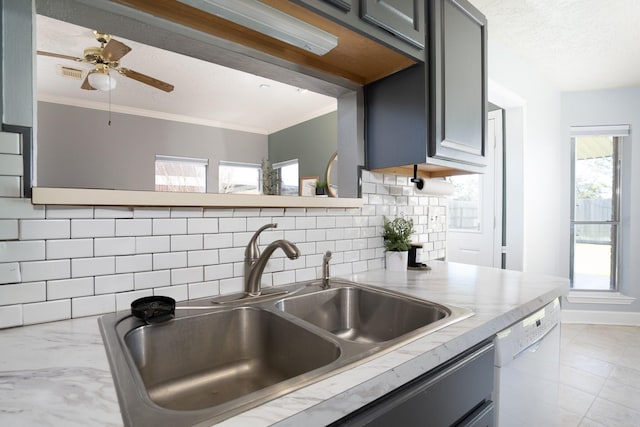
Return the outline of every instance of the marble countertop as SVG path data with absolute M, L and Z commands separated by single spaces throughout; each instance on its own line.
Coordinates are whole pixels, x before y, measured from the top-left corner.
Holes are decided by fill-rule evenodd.
M 323 426 L 337 419 L 435 367 L 468 348 L 486 339 L 558 297 L 568 293 L 568 280 L 551 276 L 523 273 L 451 263 L 431 262 L 432 270 L 401 273 L 380 270 L 355 274 L 343 278 L 410 294 L 439 303 L 469 308 L 475 312 L 474 316 L 435 332 L 349 370 L 327 378 L 221 422 L 217 426 L 229 427 L 260 426 Z M 116 394 L 96 318 L 80 318 L 66 321 L 17 328 L 0 331 L 0 426 L 122 426 Z

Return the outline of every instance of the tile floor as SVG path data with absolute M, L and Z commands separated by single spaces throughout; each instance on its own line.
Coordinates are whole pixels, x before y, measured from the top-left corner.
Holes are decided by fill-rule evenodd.
M 559 427 L 640 427 L 640 327 L 573 324 L 562 324 L 562 330 L 559 399 Z

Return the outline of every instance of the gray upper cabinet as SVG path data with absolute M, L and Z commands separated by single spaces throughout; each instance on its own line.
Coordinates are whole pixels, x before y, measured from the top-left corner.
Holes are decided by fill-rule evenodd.
M 426 0 L 293 0 L 292 1 L 341 25 L 419 61 L 425 61 L 426 11 Z
M 331 4 L 342 10 L 349 11 L 352 9 L 352 1 L 356 1 L 354 0 L 324 0 L 324 2 Z
M 428 33 L 427 61 L 365 86 L 366 128 L 366 165 L 367 169 L 407 175 L 413 174 L 413 164 L 419 165 L 420 174 L 424 176 L 444 176 L 468 172 L 481 173 L 486 163 L 485 154 L 487 115 L 486 19 L 466 0 L 429 0 L 427 13 Z
M 435 0 L 429 2 L 429 13 L 431 73 L 430 85 L 431 95 L 430 111 L 432 124 L 429 151 L 430 157 L 455 161 L 480 166 L 485 165 L 485 155 L 487 116 L 487 72 L 486 53 L 487 25 L 485 17 L 466 0 Z
M 361 7 L 360 12 L 362 19 L 378 26 L 390 32 L 401 39 L 419 48 L 424 48 L 425 44 L 425 21 L 424 0 L 361 0 Z

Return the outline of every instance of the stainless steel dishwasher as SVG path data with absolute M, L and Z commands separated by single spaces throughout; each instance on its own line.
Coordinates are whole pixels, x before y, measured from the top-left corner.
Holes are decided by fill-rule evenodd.
M 557 424 L 557 415 L 560 343 L 560 299 L 556 299 L 540 310 L 516 323 L 499 333 L 494 341 L 496 353 L 495 362 L 495 382 L 493 399 L 496 403 L 497 409 L 496 425 L 501 427 L 542 426 L 553 426 Z

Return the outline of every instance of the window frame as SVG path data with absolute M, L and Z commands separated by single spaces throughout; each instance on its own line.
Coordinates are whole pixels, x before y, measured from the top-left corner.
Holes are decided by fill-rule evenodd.
M 621 244 L 621 210 L 622 158 L 624 137 L 629 135 L 629 125 L 618 125 L 614 126 L 571 126 L 571 180 L 570 201 L 571 205 L 570 212 L 570 249 L 569 268 L 570 290 L 574 292 L 619 292 L 620 252 Z M 613 144 L 612 151 L 613 161 L 612 194 L 611 207 L 612 211 L 610 220 L 575 220 L 576 210 L 576 172 L 577 152 L 577 139 L 585 136 L 594 136 L 611 137 Z M 576 225 L 609 225 L 611 229 L 611 257 L 609 289 L 591 289 L 575 287 L 574 277 Z
M 179 192 L 187 192 L 199 194 L 206 194 L 208 190 L 209 159 L 205 158 L 188 157 L 156 154 L 154 161 L 154 191 Z M 157 177 L 156 170 L 158 161 L 163 162 L 185 163 L 189 163 L 205 167 L 204 168 L 204 191 L 188 191 L 183 189 L 177 190 L 157 190 Z
M 218 190 L 217 188 L 219 194 L 256 194 L 260 195 L 263 194 L 263 190 L 262 165 L 259 163 L 246 162 L 242 162 L 226 160 L 220 160 L 218 163 Z M 233 192 L 229 193 L 224 193 L 220 191 L 220 185 L 221 181 L 220 177 L 222 166 L 242 168 L 253 169 L 257 170 L 258 176 L 257 189 L 257 193 L 237 193 Z

